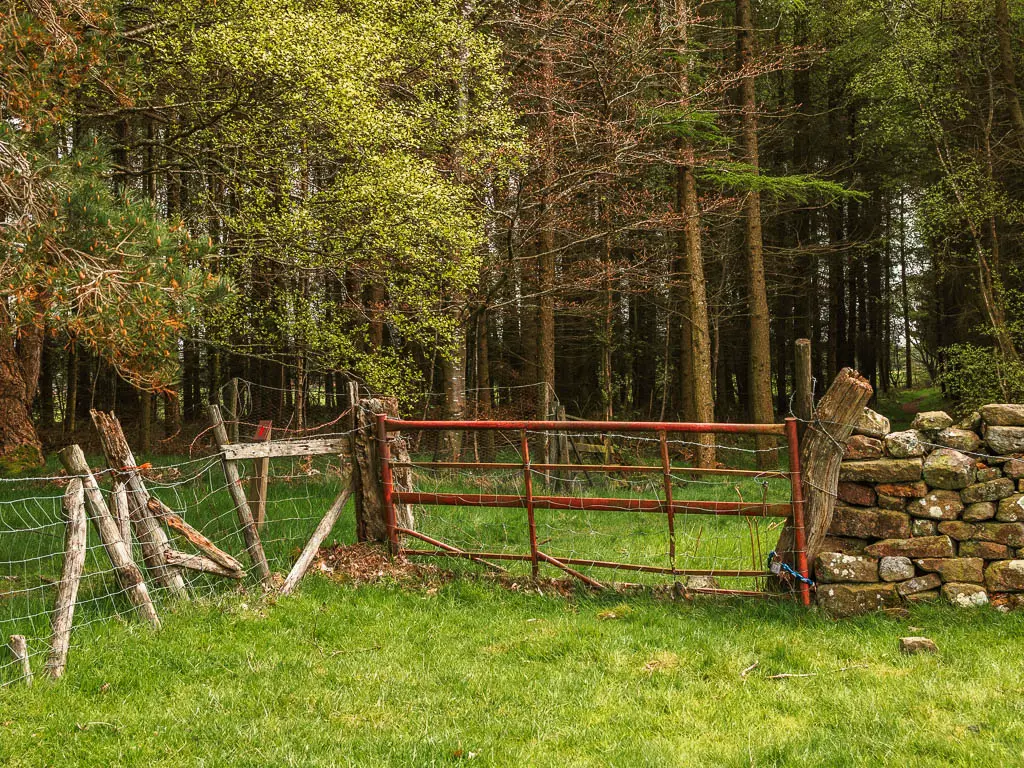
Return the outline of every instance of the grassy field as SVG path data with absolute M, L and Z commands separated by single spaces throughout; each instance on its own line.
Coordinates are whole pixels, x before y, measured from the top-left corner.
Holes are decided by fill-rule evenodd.
M 916 605 L 906 617 L 874 616 L 835 622 L 793 603 L 713 598 L 677 600 L 642 593 L 596 595 L 575 590 L 537 590 L 525 579 L 488 580 L 472 564 L 441 562 L 452 570 L 358 583 L 312 575 L 294 597 L 277 599 L 202 578 L 193 581 L 194 602 L 159 605 L 164 627 L 156 633 L 132 619 L 98 550 L 93 550 L 67 676 L 58 683 L 0 687 L 0 766 L 420 766 L 469 764 L 499 766 L 685 766 L 1024 765 L 1024 668 L 1020 663 L 1024 616 Z M 60 571 L 59 486 L 53 483 L 0 483 L 0 630 L 45 638 L 54 575 Z M 662 515 L 539 513 L 542 545 L 550 552 L 664 563 L 668 539 Z M 323 463 L 312 474 L 284 465 L 273 483 L 264 540 L 274 568 L 284 570 L 344 480 Z M 231 552 L 243 551 L 218 466 L 199 463 L 174 469 L 159 466 L 150 487 Z M 677 533 L 681 562 L 745 566 L 760 559 L 779 533 L 765 521 L 750 529 L 742 519 L 684 518 Z M 419 528 L 457 542 L 519 551 L 526 545 L 522 510 L 442 510 L 419 511 Z M 676 498 L 783 500 L 786 484 L 753 481 L 712 485 L 678 481 Z M 421 489 L 466 490 L 478 484 L 495 492 L 515 491 L 517 477 L 472 481 L 464 475 L 425 473 L 416 481 Z M 588 494 L 648 498 L 660 496 L 659 482 L 613 477 L 587 490 Z M 938 655 L 907 657 L 897 651 L 899 636 L 927 634 L 941 647 Z M 332 539 L 353 541 L 352 516 L 345 514 Z
M 388 582 L 356 587 L 312 578 L 298 596 L 268 603 L 238 595 L 169 612 L 159 634 L 137 625 L 91 625 L 79 636 L 69 676 L 58 684 L 0 691 L 0 764 L 7 766 L 422 766 L 471 764 L 497 766 L 963 766 L 1024 764 L 1024 668 L 1019 662 L 1024 616 L 917 606 L 907 621 L 875 616 L 834 623 L 794 605 L 699 599 L 691 603 L 618 596 L 565 598 L 513 591 L 469 579 L 411 587 Z M 905 657 L 897 653 L 897 637 L 921 632 L 938 641 L 940 654 Z M 806 674 L 811 676 L 771 680 L 776 674 Z

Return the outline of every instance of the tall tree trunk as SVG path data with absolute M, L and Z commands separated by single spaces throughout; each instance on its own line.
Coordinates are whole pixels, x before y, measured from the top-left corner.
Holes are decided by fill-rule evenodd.
M 913 389 L 913 372 L 910 313 L 907 266 L 906 241 L 905 206 L 905 197 L 901 189 L 900 198 L 900 258 L 901 280 L 901 296 L 905 350 L 905 385 L 907 389 Z
M 537 363 L 539 382 L 536 415 L 541 420 L 549 418 L 555 382 L 555 319 L 554 314 L 555 266 L 555 227 L 552 202 L 556 180 L 555 149 L 555 124 L 553 98 L 555 71 L 552 53 L 546 46 L 541 53 L 542 102 L 544 133 L 542 144 L 542 207 L 539 250 L 537 268 L 538 272 Z M 546 19 L 550 12 L 548 0 L 542 0 L 541 12 Z
M 6 316 L 6 308 L 0 311 L 0 463 L 9 465 L 13 468 L 42 464 L 42 445 L 30 415 L 30 409 L 36 386 L 35 382 L 28 381 L 32 371 L 26 369 L 15 345 L 15 330 Z M 38 378 L 38 367 L 34 374 Z
M 750 353 L 750 386 L 752 419 L 758 423 L 771 423 L 774 419 L 771 386 L 770 322 L 764 261 L 760 195 L 755 189 L 747 193 L 744 204 L 745 226 L 745 245 L 747 264 Z M 736 0 L 737 47 L 740 72 L 740 100 L 744 161 L 757 172 L 759 168 L 759 151 L 755 78 L 750 70 L 754 53 L 754 28 L 750 0 Z M 770 448 L 774 443 L 766 435 L 756 441 L 760 449 Z M 758 452 L 759 464 L 770 464 L 774 460 L 769 454 Z
M 995 0 L 995 9 L 996 23 L 1000 53 L 1000 66 L 1004 87 L 1016 138 L 1022 149 L 1024 149 L 1024 113 L 1017 90 L 1011 23 L 1007 0 Z

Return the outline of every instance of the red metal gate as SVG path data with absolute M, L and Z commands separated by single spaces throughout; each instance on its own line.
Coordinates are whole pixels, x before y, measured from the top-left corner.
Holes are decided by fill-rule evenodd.
M 436 556 L 464 558 L 483 564 L 496 560 L 529 561 L 535 577 L 541 563 L 549 564 L 590 585 L 603 588 L 603 584 L 577 570 L 572 566 L 636 571 L 684 576 L 769 576 L 770 570 L 679 569 L 675 567 L 675 518 L 677 514 L 791 518 L 795 534 L 794 563 L 798 572 L 799 594 L 804 605 L 810 605 L 809 579 L 804 526 L 804 508 L 796 418 L 787 418 L 784 424 L 758 424 L 574 421 L 440 421 L 391 419 L 382 413 L 376 418 L 391 552 L 405 556 Z M 417 430 L 439 431 L 494 430 L 519 432 L 520 462 L 409 461 L 401 466 L 437 469 L 520 470 L 523 474 L 523 494 L 439 493 L 395 489 L 389 434 Z M 663 567 L 578 558 L 556 558 L 541 550 L 537 535 L 536 509 L 555 510 L 628 511 L 666 515 L 671 567 Z M 525 509 L 530 543 L 530 553 L 467 551 L 398 524 L 395 504 Z M 582 431 L 655 433 L 660 444 L 661 465 L 531 463 L 528 433 L 532 431 L 555 432 Z M 788 447 L 789 469 L 769 472 L 745 469 L 701 468 L 672 465 L 666 436 L 673 433 L 767 435 L 784 438 Z M 663 499 L 634 499 L 538 495 L 533 492 L 533 472 L 581 471 L 603 473 L 661 473 L 664 478 Z M 674 498 L 672 472 L 681 474 L 789 478 L 790 498 L 786 503 L 727 501 L 699 501 Z M 777 597 L 777 593 L 747 590 L 702 589 L 693 591 Z M 412 549 L 402 546 L 406 536 L 431 545 L 433 550 Z

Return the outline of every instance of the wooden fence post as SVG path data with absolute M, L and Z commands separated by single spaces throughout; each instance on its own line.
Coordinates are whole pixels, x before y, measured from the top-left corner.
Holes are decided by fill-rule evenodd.
M 184 580 L 179 570 L 167 564 L 163 553 L 171 543 L 156 517 L 151 514 L 147 506 L 150 495 L 136 465 L 136 460 L 128 444 L 120 423 L 114 414 L 91 410 L 90 415 L 100 437 L 101 444 L 107 463 L 115 478 L 115 510 L 118 506 L 118 484 L 122 487 L 121 493 L 125 495 L 127 510 L 136 538 L 140 545 L 146 568 L 158 585 L 166 589 L 175 597 L 187 597 L 187 591 Z M 127 544 L 131 541 L 122 534 L 122 538 Z
M 256 570 L 259 581 L 263 584 L 268 584 L 270 575 L 269 566 L 238 472 L 235 462 L 226 458 L 223 454 L 224 446 L 228 444 L 228 435 L 219 407 L 214 404 L 209 406 L 208 413 L 216 442 L 222 453 L 221 459 L 230 495 L 234 503 L 245 541 L 248 555 Z
M 27 687 L 31 687 L 33 682 L 33 675 L 31 669 L 30 660 L 28 655 L 26 638 L 22 635 L 11 635 L 9 639 L 9 648 L 15 661 L 20 667 L 22 675 L 20 679 Z
M 390 416 L 397 417 L 398 407 L 395 399 L 371 398 L 360 401 L 357 408 L 359 429 L 355 434 L 352 463 L 352 473 L 359 476 L 356 486 L 360 495 L 356 505 L 357 531 L 361 531 L 365 541 L 388 542 L 387 512 L 385 507 L 375 418 L 378 413 L 386 413 Z M 392 461 L 400 465 L 409 461 L 409 454 L 404 441 L 393 433 Z M 411 489 L 411 470 L 406 466 L 394 466 L 393 471 L 395 486 L 400 489 Z M 396 515 L 399 526 L 410 529 L 414 528 L 411 504 L 397 504 Z
M 106 552 L 111 561 L 121 587 L 141 615 L 156 629 L 161 625 L 141 571 L 132 559 L 129 548 L 121 538 L 118 527 L 105 503 L 99 486 L 89 467 L 83 452 L 78 445 L 70 445 L 58 454 L 69 475 L 81 477 L 88 511 Z
M 254 459 L 254 474 L 250 482 L 250 490 L 251 504 L 254 510 L 254 517 L 258 531 L 262 530 L 265 520 L 269 473 L 269 466 L 270 458 L 267 456 Z M 257 441 L 271 442 L 272 426 L 272 420 L 260 420 L 255 439 Z
M 803 476 L 807 562 L 812 563 L 820 550 L 830 526 L 834 509 L 840 467 L 846 442 L 873 393 L 870 383 L 857 372 L 849 368 L 843 368 L 819 403 L 802 445 L 800 459 Z M 791 519 L 784 528 L 775 549 L 778 558 L 794 567 L 795 530 Z
M 814 411 L 811 342 L 807 339 L 798 339 L 795 344 L 795 388 L 793 408 L 794 413 L 798 420 L 798 434 L 802 438 L 811 419 Z
M 45 666 L 45 674 L 53 679 L 61 678 L 66 665 L 77 595 L 86 554 L 87 528 L 83 485 L 80 479 L 73 478 L 66 489 L 62 504 L 66 518 L 65 555 L 52 616 L 51 648 Z

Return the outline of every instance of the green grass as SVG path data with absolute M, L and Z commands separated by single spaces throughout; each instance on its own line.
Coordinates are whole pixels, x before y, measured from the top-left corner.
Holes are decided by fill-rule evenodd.
M 954 414 L 953 404 L 943 396 L 941 391 L 937 386 L 912 390 L 893 390 L 888 396 L 879 398 L 875 408 L 880 413 L 890 419 L 892 431 L 908 430 L 916 412 L 920 412 L 940 410 Z
M 297 596 L 268 604 L 238 596 L 168 612 L 159 634 L 138 625 L 92 626 L 79 633 L 68 676 L 61 683 L 4 689 L 0 695 L 0 764 L 7 766 L 417 766 L 470 764 L 485 766 L 691 766 L 1024 765 L 1024 669 L 1019 662 L 1024 616 L 918 606 L 907 623 L 877 615 L 836 623 L 795 606 L 736 601 L 661 602 L 645 597 L 555 597 L 510 591 L 480 581 L 462 580 L 417 589 L 386 583 L 355 588 L 312 578 Z M 906 657 L 897 652 L 897 637 L 921 632 L 937 640 L 939 655 Z M 814 677 L 771 680 L 778 673 L 816 673 Z

